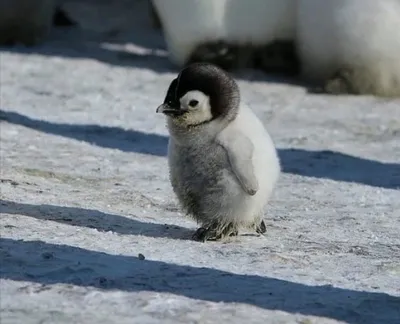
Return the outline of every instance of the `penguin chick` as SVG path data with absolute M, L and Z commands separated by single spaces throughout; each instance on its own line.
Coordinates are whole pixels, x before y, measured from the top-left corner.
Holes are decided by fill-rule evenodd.
M 196 241 L 219 240 L 228 236 L 237 235 L 240 227 L 254 228 L 257 233 L 264 233 L 266 229 L 263 219 L 263 210 L 269 200 L 280 174 L 280 164 L 274 144 L 263 125 L 250 108 L 241 103 L 239 87 L 233 78 L 227 72 L 216 66 L 208 63 L 193 63 L 184 68 L 170 84 L 164 102 L 157 108 L 157 112 L 166 115 L 167 127 L 170 135 L 168 147 L 168 159 L 171 185 L 184 211 L 202 225 L 193 236 Z
M 214 63 L 223 68 L 235 69 L 242 68 L 242 64 L 248 64 L 247 68 L 254 64 L 252 57 L 254 51 L 263 56 L 269 61 L 268 65 L 273 66 L 273 70 L 279 69 L 286 58 L 284 51 L 282 54 L 284 58 L 271 57 L 270 52 L 280 52 L 283 47 L 275 46 L 274 41 L 279 40 L 290 42 L 294 42 L 295 28 L 296 0 L 253 0 L 249 1 L 237 0 L 167 0 L 151 0 L 159 16 L 163 26 L 163 31 L 171 62 L 181 68 L 189 63 L 198 62 Z M 264 53 L 263 48 L 270 45 Z M 292 66 L 292 60 L 287 63 Z M 266 65 L 261 65 L 262 69 Z
M 400 0 L 337 0 L 333 1 L 317 0 L 298 0 L 297 33 L 297 47 L 300 58 L 303 77 L 323 87 L 326 92 L 336 94 L 366 94 L 389 97 L 400 96 L 400 36 L 398 32 L 393 32 L 400 30 Z

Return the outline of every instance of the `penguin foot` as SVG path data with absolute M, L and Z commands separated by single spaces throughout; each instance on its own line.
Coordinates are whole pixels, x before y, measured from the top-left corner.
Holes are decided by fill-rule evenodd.
M 223 41 L 217 41 L 215 42 L 205 43 L 198 46 L 192 53 L 188 61 L 188 64 L 199 62 L 204 62 L 213 64 L 218 66 L 226 70 L 230 70 L 247 67 L 252 61 L 252 52 L 248 48 L 244 46 L 240 47 L 235 45 L 229 44 Z
M 192 235 L 192 239 L 194 240 L 197 241 L 205 242 L 206 235 L 207 233 L 207 229 L 203 227 L 201 227 L 196 230 L 196 232 Z
M 192 239 L 196 241 L 205 242 L 209 240 L 219 241 L 226 237 L 238 236 L 238 231 L 236 227 L 231 223 L 221 229 L 220 225 L 216 223 L 215 223 L 208 227 L 209 228 L 201 227 L 195 231 L 194 235 L 193 233 Z
M 333 76 L 326 81 L 323 89 L 326 93 L 335 95 L 346 94 L 357 94 L 352 84 L 353 72 L 350 68 L 345 67 L 341 68 L 333 74 Z
M 254 66 L 259 69 L 267 73 L 276 73 L 288 75 L 297 75 L 300 69 L 300 65 L 298 57 L 296 51 L 295 45 L 293 41 L 277 40 L 269 44 L 261 47 L 256 50 L 254 56 Z
M 264 234 L 266 231 L 266 226 L 264 220 L 262 220 L 260 224 L 256 227 L 256 232 L 259 234 Z

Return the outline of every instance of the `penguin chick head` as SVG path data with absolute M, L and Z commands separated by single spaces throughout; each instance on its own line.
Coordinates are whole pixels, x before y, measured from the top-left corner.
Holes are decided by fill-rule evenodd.
M 207 63 L 193 63 L 181 70 L 177 77 L 172 81 L 168 89 L 164 102 L 157 108 L 156 112 L 164 114 L 174 122 L 182 126 L 189 127 L 195 127 L 212 121 L 218 119 L 226 119 L 230 120 L 234 119 L 238 111 L 240 102 L 240 95 L 239 88 L 232 76 L 222 69 L 214 65 Z

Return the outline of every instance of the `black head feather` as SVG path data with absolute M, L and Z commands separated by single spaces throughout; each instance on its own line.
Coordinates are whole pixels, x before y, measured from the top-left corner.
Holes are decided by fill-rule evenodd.
M 180 107 L 179 99 L 183 97 L 187 92 L 194 90 L 200 91 L 210 97 L 211 112 L 214 119 L 223 116 L 235 116 L 240 104 L 240 93 L 238 85 L 232 76 L 222 69 L 214 65 L 207 63 L 193 63 L 181 70 L 178 76 L 171 83 L 169 87 L 165 99 L 163 103 L 176 108 Z

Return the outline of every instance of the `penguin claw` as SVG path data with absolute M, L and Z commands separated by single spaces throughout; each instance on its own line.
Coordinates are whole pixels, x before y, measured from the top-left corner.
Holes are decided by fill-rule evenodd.
M 206 241 L 207 233 L 208 230 L 206 228 L 202 227 L 201 227 L 196 230 L 196 232 L 192 235 L 192 239 L 196 241 L 204 242 Z
M 236 236 L 238 236 L 238 231 L 236 230 L 232 232 L 228 235 L 231 237 Z
M 260 224 L 257 226 L 256 231 L 259 234 L 264 234 L 266 231 L 266 226 L 264 220 L 262 220 Z
M 209 240 L 215 240 L 215 241 L 220 239 L 222 235 L 217 233 L 214 229 L 210 228 L 205 228 L 201 227 L 195 232 L 193 236 L 192 236 L 194 240 L 201 242 L 205 242 Z
M 222 230 L 217 230 L 217 225 L 215 224 L 207 228 L 203 227 L 198 228 L 194 234 L 193 233 L 192 239 L 196 241 L 205 242 L 209 240 L 213 240 L 216 241 L 220 240 L 226 237 L 230 237 L 237 236 L 238 234 L 238 230 L 231 223 L 227 226 L 221 231 Z

